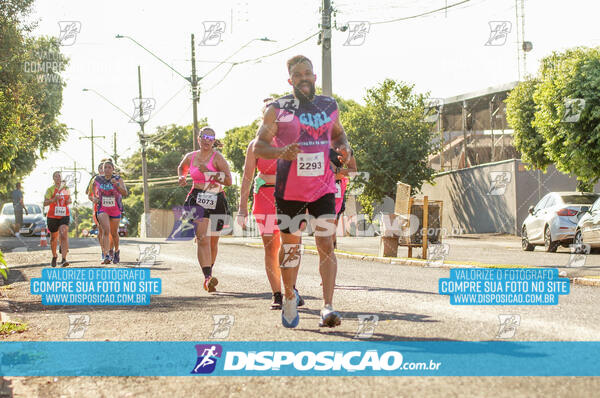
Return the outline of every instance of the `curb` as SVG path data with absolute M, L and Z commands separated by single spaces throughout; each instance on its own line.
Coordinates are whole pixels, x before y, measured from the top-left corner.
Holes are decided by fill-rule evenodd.
M 425 268 L 439 268 L 443 269 L 464 268 L 470 268 L 481 267 L 479 268 L 497 267 L 497 265 L 483 265 L 459 264 L 455 263 L 449 264 L 443 263 L 438 266 L 429 266 L 427 260 L 421 260 L 404 258 L 382 257 L 365 254 L 356 254 L 342 253 L 338 252 L 335 256 L 363 261 L 367 261 L 398 265 L 419 266 Z M 564 274 L 565 271 L 559 271 L 559 277 L 568 277 L 571 283 L 573 284 L 585 286 L 600 286 L 600 279 L 585 277 L 570 277 Z M 256 248 L 262 248 L 263 244 L 241 243 L 231 243 L 233 244 Z M 304 249 L 304 252 L 309 254 L 318 255 L 317 250 L 309 249 Z M 532 266 L 524 266 L 528 268 Z

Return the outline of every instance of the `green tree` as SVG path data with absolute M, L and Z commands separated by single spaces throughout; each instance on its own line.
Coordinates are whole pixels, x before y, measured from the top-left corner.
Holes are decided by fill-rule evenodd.
M 255 137 L 261 123 L 261 119 L 256 119 L 251 124 L 230 129 L 225 132 L 225 136 L 223 140 L 223 154 L 230 163 L 231 169 L 241 176 L 243 172 L 246 155 L 246 151 L 249 144 Z
M 545 138 L 534 128 L 533 123 L 536 111 L 536 107 L 533 96 L 539 82 L 537 79 L 528 79 L 518 84 L 509 94 L 506 100 L 506 116 L 509 124 L 514 130 L 514 143 L 515 147 L 521 154 L 522 160 L 532 166 L 538 169 L 545 169 L 551 162 L 546 153 L 545 145 Z
M 61 53 L 57 38 L 35 38 L 29 37 L 34 25 L 27 25 L 22 22 L 29 15 L 33 0 L 4 0 L 0 9 L 0 86 L 0 199 L 5 198 L 14 187 L 15 183 L 34 169 L 36 160 L 43 156 L 49 150 L 57 149 L 67 135 L 66 126 L 57 121 L 62 103 L 62 92 L 64 85 L 60 79 L 60 74 L 66 67 L 68 60 Z
M 538 76 L 540 81 L 533 96 L 536 106 L 536 111 L 533 125 L 544 138 L 544 146 L 546 154 L 559 171 L 576 175 L 581 187 L 590 188 L 600 177 L 600 49 L 579 47 L 560 52 L 555 52 L 542 60 Z M 585 104 L 577 120 L 569 120 L 564 117 L 569 116 L 566 101 L 583 98 Z
M 347 112 L 341 112 L 341 120 L 353 149 L 359 171 L 366 171 L 371 175 L 362 195 L 358 199 L 366 212 L 372 216 L 372 204 L 381 202 L 385 196 L 394 197 L 398 180 L 411 185 L 413 192 L 419 191 L 423 183 L 432 181 L 434 170 L 428 166 L 427 160 L 433 149 L 431 144 L 433 136 L 429 124 L 423 121 L 426 96 L 413 92 L 413 86 L 387 79 L 378 86 L 368 89 L 365 98 L 365 106 L 349 103 Z
M 184 155 L 192 150 L 192 126 L 183 126 L 171 125 L 158 127 L 147 149 L 148 179 L 152 179 L 177 176 L 177 168 Z M 141 151 L 138 150 L 131 156 L 121 161 L 122 174 L 124 179 L 137 182 L 128 184 L 129 196 L 123 199 L 124 213 L 130 222 L 128 229 L 129 235 L 136 236 L 139 232 L 139 224 L 143 210 L 143 190 L 141 166 Z M 182 206 L 190 189 L 189 183 L 186 187 L 179 187 L 176 178 L 168 181 L 150 181 L 149 186 L 150 208 L 155 209 L 171 209 L 176 206 Z M 204 119 L 199 122 L 200 128 L 207 125 L 206 120 Z

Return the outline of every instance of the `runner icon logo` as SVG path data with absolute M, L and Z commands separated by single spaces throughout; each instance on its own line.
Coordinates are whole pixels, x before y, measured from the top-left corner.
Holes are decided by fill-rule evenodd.
M 61 46 L 69 46 L 74 44 L 76 40 L 77 34 L 81 32 L 81 22 L 77 21 L 60 21 L 58 22 L 60 30 L 59 42 Z
M 195 236 L 195 225 L 194 220 L 201 219 L 203 215 L 203 208 L 199 206 L 173 206 L 174 224 L 173 229 L 167 240 L 192 240 Z
M 152 111 L 155 109 L 156 101 L 154 98 L 133 98 L 134 106 L 134 112 L 130 122 L 134 122 L 139 123 L 148 121 L 150 117 Z
M 586 103 L 585 99 L 579 98 L 568 98 L 564 100 L 565 111 L 564 116 L 562 121 L 569 123 L 576 123 L 580 121 L 581 114 L 585 107 L 585 103 Z
M 277 109 L 278 114 L 277 115 L 276 122 L 286 123 L 294 120 L 295 114 L 299 107 L 299 100 L 295 98 L 288 99 L 282 98 L 275 101 L 278 103 L 279 109 Z
M 490 188 L 487 195 L 503 195 L 505 192 L 507 187 L 511 180 L 511 172 L 507 171 L 490 171 L 489 176 L 491 183 Z
M 366 36 L 370 29 L 370 23 L 366 21 L 355 21 L 347 23 L 348 31 L 348 37 L 343 46 L 361 46 L 366 41 Z
M 449 253 L 449 244 L 443 243 L 438 243 L 436 244 L 432 244 L 428 246 L 428 250 L 427 257 L 428 257 L 427 264 L 428 267 L 441 267 L 445 259 Z
M 225 33 L 225 26 L 226 26 L 224 21 L 203 21 L 204 35 L 202 41 L 198 44 L 201 46 L 214 46 L 218 45 L 221 41 L 221 35 Z
M 485 46 L 501 46 L 505 44 L 507 40 L 508 35 L 511 31 L 512 25 L 510 21 L 489 21 L 490 32 L 490 36 L 488 40 L 485 44 Z
M 85 315 L 78 314 L 76 315 L 68 315 L 69 321 L 69 328 L 67 333 L 66 338 L 74 339 L 78 339 L 83 337 L 86 330 L 89 325 L 90 321 L 90 315 Z
M 498 339 L 506 339 L 514 337 L 516 331 L 518 326 L 520 326 L 520 315 L 512 314 L 505 315 L 501 314 L 499 317 L 499 328 L 495 337 Z
M 585 261 L 586 263 L 587 256 L 591 251 L 591 245 L 583 243 L 577 244 L 569 244 L 571 254 L 567 263 L 567 267 L 581 267 L 585 266 Z
M 368 314 L 363 315 L 357 315 L 359 322 L 358 328 L 354 338 L 363 339 L 367 339 L 372 337 L 375 329 L 377 327 L 379 318 L 378 315 Z
M 217 344 L 200 344 L 195 346 L 198 356 L 196 364 L 191 374 L 208 374 L 214 372 L 217 362 L 217 358 L 221 358 L 223 350 L 221 345 Z
M 157 257 L 160 252 L 160 245 L 156 244 L 138 244 L 139 254 L 137 267 L 151 267 L 155 264 Z
M 282 244 L 283 248 L 284 254 L 283 260 L 280 265 L 280 268 L 294 268 L 299 266 L 302 253 L 303 255 L 303 244 Z
M 233 315 L 213 315 L 214 326 L 213 330 L 209 337 L 211 339 L 224 339 L 228 338 L 235 319 Z

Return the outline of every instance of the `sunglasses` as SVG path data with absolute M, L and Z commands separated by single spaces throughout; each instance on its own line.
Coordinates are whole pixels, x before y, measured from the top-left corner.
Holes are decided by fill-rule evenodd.
M 205 140 L 213 141 L 215 140 L 215 136 L 204 134 L 200 136 L 202 137 L 201 138 Z

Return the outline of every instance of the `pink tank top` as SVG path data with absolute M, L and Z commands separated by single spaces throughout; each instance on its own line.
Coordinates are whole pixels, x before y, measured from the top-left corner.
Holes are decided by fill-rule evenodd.
M 277 159 L 268 159 L 258 158 L 257 165 L 257 169 L 262 173 L 266 175 L 275 175 L 277 171 Z
M 277 124 L 278 130 L 275 140 L 276 146 L 282 147 L 292 143 L 298 143 L 301 150 L 296 159 L 292 161 L 279 159 L 276 177 L 275 197 L 280 199 L 306 202 L 314 202 L 326 194 L 336 192 L 335 175 L 331 168 L 329 155 L 331 146 L 331 138 L 333 127 L 338 118 L 338 109 L 336 101 L 330 97 L 316 95 L 311 102 L 295 104 L 293 95 L 287 95 L 270 104 L 276 108 L 281 117 Z
M 211 178 L 207 180 L 204 174 L 204 172 L 200 171 L 198 167 L 194 166 L 194 161 L 196 154 L 201 151 L 193 152 L 190 163 L 189 173 L 194 183 L 198 183 L 200 184 L 208 182 L 218 182 Z M 213 160 L 217 152 L 215 151 L 210 158 L 206 165 L 206 166 L 210 171 L 215 172 L 217 171 L 213 164 Z

